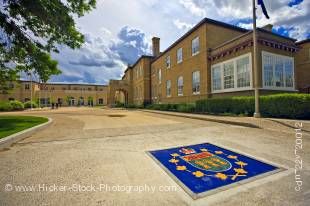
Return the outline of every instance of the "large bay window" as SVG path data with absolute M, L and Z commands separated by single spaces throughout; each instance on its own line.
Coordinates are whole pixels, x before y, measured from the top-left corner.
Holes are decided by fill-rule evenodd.
M 232 60 L 231 62 L 226 63 L 225 62 L 223 66 L 224 72 L 224 89 L 227 89 L 234 88 L 234 64 Z
M 238 88 L 245 87 L 250 87 L 250 76 L 251 78 L 250 71 L 250 59 L 248 57 L 244 57 L 244 58 L 239 59 L 236 61 L 237 67 L 237 86 Z
M 236 91 L 241 90 L 250 89 L 252 84 L 251 71 L 252 66 L 251 65 L 251 54 L 249 53 L 239 57 L 214 65 L 213 65 L 211 70 L 212 74 L 212 92 L 223 92 Z
M 294 88 L 294 61 L 293 57 L 279 55 L 263 51 L 262 53 L 262 57 L 263 79 L 263 87 L 269 89 L 276 89 L 293 90 Z

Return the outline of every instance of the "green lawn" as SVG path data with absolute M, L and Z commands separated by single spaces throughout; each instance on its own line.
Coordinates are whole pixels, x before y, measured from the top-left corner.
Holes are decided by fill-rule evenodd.
M 43 117 L 23 116 L 0 116 L 0 138 L 2 138 L 21 131 L 35 126 L 46 122 L 48 121 L 48 119 Z

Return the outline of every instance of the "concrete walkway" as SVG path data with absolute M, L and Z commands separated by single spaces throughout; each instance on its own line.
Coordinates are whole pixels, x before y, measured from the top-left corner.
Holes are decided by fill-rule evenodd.
M 154 110 L 140 110 L 145 112 L 161 114 L 173 116 L 180 117 L 195 119 L 215 122 L 227 124 L 243 126 L 252 128 L 256 128 L 265 129 L 283 132 L 292 133 L 296 127 L 296 123 L 302 122 L 303 130 L 306 135 L 310 135 L 310 120 L 294 120 L 290 119 L 268 118 L 263 118 L 243 117 L 221 116 L 217 115 L 197 114 L 177 112 L 162 111 Z
M 54 111 L 29 111 L 17 113 L 9 113 L 9 115 L 33 115 L 49 117 L 53 119 L 53 123 L 45 129 L 36 133 L 7 149 L 0 151 L 0 205 L 132 205 L 222 205 L 226 206 L 239 205 L 306 205 L 310 202 L 310 166 L 306 163 L 310 162 L 310 138 L 306 133 L 302 133 L 302 149 L 297 152 L 304 164 L 299 176 L 303 182 L 302 190 L 298 192 L 294 189 L 296 185 L 294 171 L 296 158 L 295 154 L 296 136 L 294 129 L 290 132 L 283 132 L 275 130 L 252 128 L 194 119 L 136 111 L 116 110 L 93 108 L 62 108 Z M 146 154 L 146 151 L 207 142 L 216 144 L 229 149 L 238 150 L 251 155 L 287 167 L 286 171 L 200 199 L 194 200 Z

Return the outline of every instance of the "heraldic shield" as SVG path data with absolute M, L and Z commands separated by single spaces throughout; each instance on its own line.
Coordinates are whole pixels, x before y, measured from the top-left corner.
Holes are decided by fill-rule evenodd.
M 230 162 L 218 156 L 207 151 L 204 152 L 196 153 L 195 153 L 183 156 L 181 156 L 182 159 L 193 166 L 199 169 L 207 171 L 216 172 L 221 172 L 229 170 L 232 166 Z

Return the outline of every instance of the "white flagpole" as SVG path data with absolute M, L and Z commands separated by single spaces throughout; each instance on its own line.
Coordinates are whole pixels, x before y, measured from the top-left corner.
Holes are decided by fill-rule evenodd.
M 257 56 L 257 39 L 256 20 L 256 0 L 252 0 L 253 4 L 253 51 L 254 69 L 254 80 L 255 98 L 255 111 L 254 116 L 255 118 L 259 118 L 261 117 L 260 113 L 259 104 L 259 87 L 258 83 L 259 83 L 258 73 Z

